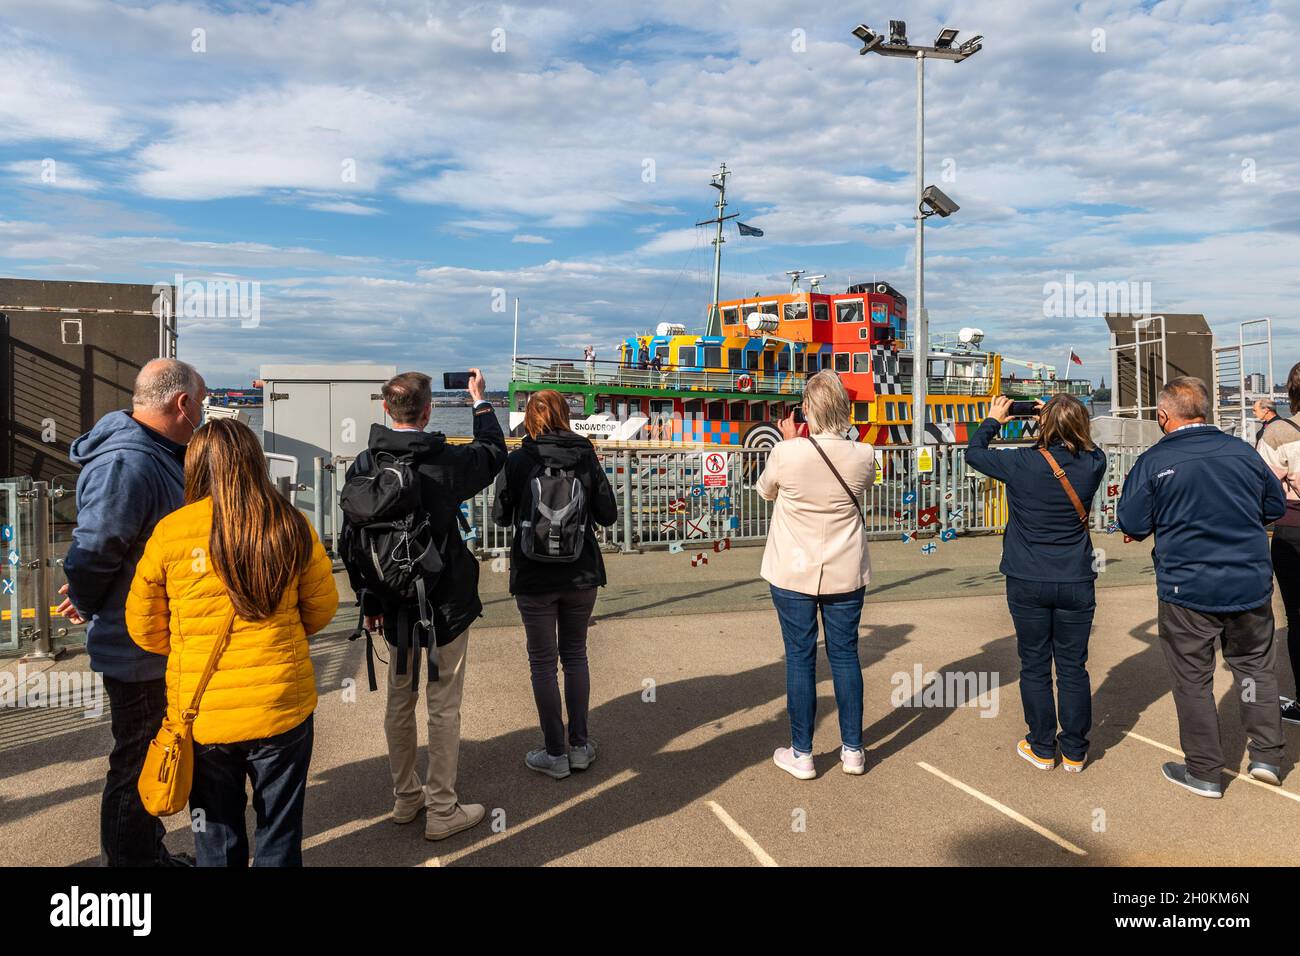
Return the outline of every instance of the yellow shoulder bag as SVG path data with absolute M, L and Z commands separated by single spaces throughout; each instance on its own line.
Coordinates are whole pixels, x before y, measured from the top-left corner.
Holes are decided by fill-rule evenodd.
M 189 798 L 194 771 L 193 724 L 198 715 L 201 699 L 229 640 L 235 619 L 235 611 L 232 606 L 212 651 L 188 709 L 182 712 L 179 723 L 167 715 L 154 739 L 150 743 L 138 782 L 138 790 L 145 809 L 154 816 L 166 817 L 184 810 Z

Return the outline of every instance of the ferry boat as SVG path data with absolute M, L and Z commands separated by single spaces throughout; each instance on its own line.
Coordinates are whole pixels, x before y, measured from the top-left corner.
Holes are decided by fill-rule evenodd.
M 620 342 L 618 361 L 516 356 L 508 394 L 511 431 L 518 435 L 529 394 L 542 389 L 556 389 L 575 403 L 574 430 L 609 442 L 645 441 L 675 445 L 718 445 L 742 448 L 768 448 L 780 439 L 777 424 L 801 398 L 806 377 L 829 368 L 839 375 L 851 397 L 852 438 L 875 445 L 912 444 L 914 341 L 908 330 L 908 299 L 885 280 L 852 284 L 843 292 L 823 292 L 818 284 L 824 276 L 809 276 L 809 288 L 801 288 L 803 270 L 792 270 L 789 291 L 718 302 L 718 280 L 724 216 L 726 166 L 712 184 L 720 190 L 715 245 L 714 295 L 703 335 L 678 324 L 662 323 L 652 332 L 629 335 Z M 932 336 L 925 357 L 927 380 L 925 443 L 963 443 L 986 416 L 992 397 L 1002 394 L 1024 401 L 1064 392 L 1088 399 L 1090 382 L 1056 378 L 1054 365 L 1008 358 L 982 348 L 983 331 L 965 327 L 958 332 Z M 1035 422 L 1015 419 L 1004 426 L 1004 439 L 1031 440 Z M 1021 366 L 1028 375 L 1003 374 L 1007 365 Z

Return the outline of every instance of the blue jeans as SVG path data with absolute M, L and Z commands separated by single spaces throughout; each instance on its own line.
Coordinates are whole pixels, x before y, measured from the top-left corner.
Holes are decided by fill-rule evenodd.
M 816 712 L 816 651 L 818 634 L 817 615 L 820 608 L 838 713 L 842 746 L 856 750 L 862 747 L 863 686 L 858 649 L 858 630 L 866 588 L 847 593 L 830 595 L 810 595 L 771 586 L 772 599 L 780 621 L 786 656 L 787 700 L 793 749 L 802 754 L 811 754 Z
M 1020 688 L 1031 750 L 1038 756 L 1049 760 L 1056 757 L 1058 739 L 1061 753 L 1074 761 L 1086 757 L 1091 723 L 1091 688 L 1086 666 L 1089 636 L 1095 609 L 1094 581 L 1053 583 L 1007 577 L 1006 584 L 1007 603 L 1015 626 L 1021 667 Z M 1058 738 L 1058 714 L 1052 686 L 1052 664 L 1055 661 L 1060 733 Z
M 273 737 L 233 744 L 196 745 L 194 776 L 190 799 L 191 816 L 196 809 L 204 812 L 203 828 L 194 834 L 198 866 L 248 867 L 249 843 L 245 820 L 246 803 L 245 780 L 251 778 L 256 819 L 254 867 L 302 866 L 303 813 L 308 769 L 313 745 L 313 718 L 310 714 L 299 726 Z

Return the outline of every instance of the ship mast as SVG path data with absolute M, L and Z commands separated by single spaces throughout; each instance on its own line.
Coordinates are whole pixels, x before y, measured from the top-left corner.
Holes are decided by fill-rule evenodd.
M 705 335 L 721 335 L 721 325 L 718 307 L 720 287 L 721 246 L 725 241 L 723 234 L 723 225 L 726 220 L 736 218 L 740 214 L 724 215 L 726 204 L 726 181 L 730 173 L 723 161 L 720 165 L 719 172 L 713 175 L 710 185 L 719 191 L 716 203 L 717 216 L 713 219 L 696 222 L 697 226 L 716 224 L 716 235 L 712 242 L 715 248 L 713 284 L 708 320 Z

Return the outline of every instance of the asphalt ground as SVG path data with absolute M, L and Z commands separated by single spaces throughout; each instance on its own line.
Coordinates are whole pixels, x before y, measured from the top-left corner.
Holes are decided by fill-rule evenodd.
M 709 564 L 691 567 L 691 552 L 608 556 L 610 586 L 602 592 L 589 642 L 593 683 L 590 726 L 600 754 L 590 770 L 557 782 L 526 770 L 522 756 L 540 743 L 522 634 L 504 575 L 483 567 L 484 618 L 471 632 L 462 721 L 460 797 L 490 808 L 483 825 L 438 844 L 423 840 L 421 822 L 399 827 L 388 821 L 390 794 L 382 726 L 384 690 L 368 693 L 361 647 L 346 640 L 354 612 L 348 607 L 313 644 L 320 698 L 306 812 L 305 862 L 309 865 L 1061 865 L 1291 865 L 1300 849 L 1300 774 L 1288 778 L 1280 790 L 1231 776 L 1222 801 L 1203 800 L 1162 780 L 1159 765 L 1178 756 L 1178 732 L 1166 669 L 1155 635 L 1155 598 L 1147 546 L 1099 535 L 1107 557 L 1090 651 L 1095 713 L 1090 764 L 1082 775 L 1037 771 L 1017 756 L 1014 746 L 1024 733 L 1014 638 L 997 570 L 998 538 L 961 538 L 925 555 L 916 542 L 873 545 L 874 577 L 861 626 L 868 773 L 846 777 L 838 768 L 838 735 L 829 670 L 820 658 L 815 781 L 797 781 L 772 766 L 772 749 L 788 744 L 781 642 L 755 547 L 708 553 Z M 98 857 L 98 804 L 110 741 L 107 714 L 91 720 L 74 709 L 0 710 L 0 865 L 94 865 Z M 965 706 L 915 706 L 909 683 L 917 670 L 971 675 L 988 694 Z M 1230 673 L 1220 665 L 1215 682 L 1229 767 L 1244 767 L 1247 759 Z M 168 820 L 172 849 L 188 849 L 187 818 Z M 84 671 L 84 654 L 53 664 L 58 671 Z M 1288 728 L 1290 763 L 1297 757 L 1300 728 Z M 1283 651 L 1283 690 L 1293 691 Z

